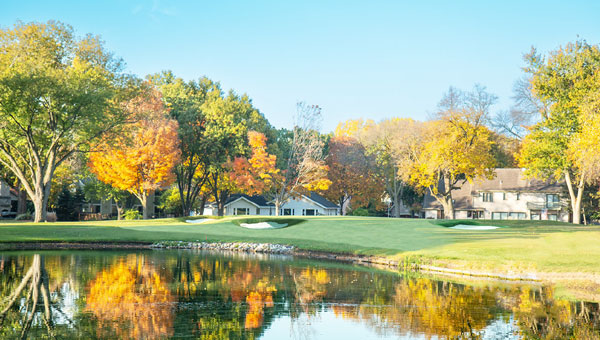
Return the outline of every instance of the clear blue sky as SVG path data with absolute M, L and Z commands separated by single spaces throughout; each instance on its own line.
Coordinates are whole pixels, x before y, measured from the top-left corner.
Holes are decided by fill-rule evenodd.
M 324 116 L 323 131 L 332 131 L 339 121 L 360 117 L 378 120 L 394 116 L 426 119 L 450 85 L 469 90 L 477 82 L 501 98 L 493 110 L 502 110 L 510 107 L 513 82 L 521 76 L 522 56 L 533 45 L 544 53 L 579 37 L 595 44 L 600 42 L 600 1 L 305 1 L 126 1 L 114 0 L 92 1 L 50 1 L 0 0 L 0 26 L 12 26 L 17 20 L 32 21 L 60 20 L 73 26 L 79 34 L 91 33 L 101 35 L 109 49 L 126 61 L 129 72 L 142 76 L 167 69 L 188 80 L 205 75 L 220 82 L 225 89 L 232 88 L 251 97 L 256 105 L 276 127 L 290 127 L 292 114 L 298 100 L 320 105 Z

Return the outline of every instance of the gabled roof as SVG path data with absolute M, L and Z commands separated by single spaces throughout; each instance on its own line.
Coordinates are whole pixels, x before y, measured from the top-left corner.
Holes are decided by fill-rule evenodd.
M 333 203 L 322 196 L 315 192 L 311 192 L 308 194 L 303 196 L 305 197 L 320 205 L 325 208 L 339 208 L 338 204 Z
M 550 181 L 546 181 L 535 179 L 528 179 L 524 177 L 523 169 L 517 168 L 499 168 L 495 170 L 495 177 L 492 179 L 475 179 L 473 183 L 466 181 L 460 188 L 453 191 L 451 196 L 454 200 L 454 207 L 458 210 L 465 210 L 474 209 L 473 204 L 473 197 L 482 192 L 491 192 L 495 191 L 500 192 L 539 193 L 561 193 L 563 190 L 562 182 Z M 432 196 L 427 192 L 424 198 L 424 209 L 442 209 L 441 204 Z M 443 190 L 444 185 L 441 181 L 438 187 Z
M 262 196 L 257 195 L 253 196 L 251 196 L 243 194 L 234 194 L 229 197 L 225 203 L 225 205 L 227 205 L 241 199 L 244 199 L 258 207 L 270 207 L 275 206 L 271 203 L 267 202 L 265 198 Z

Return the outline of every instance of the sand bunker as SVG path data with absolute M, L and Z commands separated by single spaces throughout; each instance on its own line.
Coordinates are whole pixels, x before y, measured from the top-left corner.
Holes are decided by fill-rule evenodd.
M 212 219 L 197 219 L 193 220 L 186 220 L 186 223 L 190 223 L 195 224 L 204 223 L 209 221 Z
M 489 226 L 469 225 L 459 224 L 457 225 L 449 228 L 452 228 L 450 229 L 469 230 L 488 230 L 497 229 L 500 227 L 494 226 Z
M 245 228 L 252 229 L 275 229 L 282 228 L 288 226 L 288 224 L 286 223 L 281 224 L 274 222 L 261 222 L 257 223 L 241 223 L 240 226 Z

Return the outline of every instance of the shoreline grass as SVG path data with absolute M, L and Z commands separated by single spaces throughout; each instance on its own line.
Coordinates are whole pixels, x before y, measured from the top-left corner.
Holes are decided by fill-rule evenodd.
M 152 243 L 160 241 L 256 242 L 292 245 L 305 250 L 386 257 L 398 261 L 413 261 L 430 265 L 472 271 L 535 275 L 549 282 L 566 286 L 595 285 L 600 287 L 600 226 L 584 226 L 552 221 L 499 221 L 495 220 L 441 221 L 417 219 L 400 219 L 346 216 L 303 217 L 301 222 L 285 228 L 255 230 L 243 228 L 236 225 L 243 220 L 264 218 L 260 216 L 243 216 L 213 220 L 199 224 L 185 223 L 182 218 L 152 220 L 33 223 L 6 221 L 0 223 L 0 243 L 63 242 L 111 242 Z M 451 224 L 462 224 L 466 222 L 479 225 L 495 225 L 503 228 L 482 231 L 450 229 Z M 268 220 L 282 222 L 290 216 L 268 217 Z

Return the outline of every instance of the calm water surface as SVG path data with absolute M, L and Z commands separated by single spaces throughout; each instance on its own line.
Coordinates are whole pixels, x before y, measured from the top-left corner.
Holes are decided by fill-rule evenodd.
M 600 339 L 600 313 L 598 304 L 556 300 L 550 287 L 489 284 L 468 285 L 416 276 L 408 276 L 361 267 L 286 257 L 182 251 L 52 251 L 48 252 L 0 252 L 0 339 L 350 339 Z

